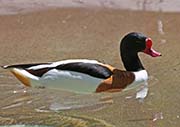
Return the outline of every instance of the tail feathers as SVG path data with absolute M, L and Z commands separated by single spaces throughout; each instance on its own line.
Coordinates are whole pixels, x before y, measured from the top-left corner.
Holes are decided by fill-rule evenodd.
M 24 74 L 20 71 L 16 69 L 12 69 L 11 71 L 13 75 L 14 73 L 14 76 L 26 86 L 29 86 L 30 88 L 31 84 L 29 79 L 26 75 L 22 75 Z
M 4 69 L 9 69 L 10 72 L 22 83 L 26 86 L 30 86 L 28 87 L 32 86 L 32 82 L 37 81 L 39 80 L 39 76 L 38 78 L 37 76 L 30 73 L 31 72 L 26 71 L 26 67 L 27 68 L 34 65 L 40 65 L 38 64 L 21 64 L 17 65 L 10 65 L 0 66 L 1 67 Z
M 33 85 L 31 84 L 33 80 L 34 81 L 38 81 L 39 79 L 39 78 L 31 74 L 25 70 L 16 68 L 11 68 L 10 70 L 13 75 L 22 83 L 26 86 L 30 86 L 29 87 Z M 6 67 L 4 68 L 8 68 L 10 67 Z

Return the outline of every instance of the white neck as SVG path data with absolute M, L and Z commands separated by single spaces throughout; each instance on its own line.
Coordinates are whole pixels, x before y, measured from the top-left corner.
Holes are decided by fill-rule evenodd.
M 133 72 L 135 76 L 135 80 L 129 85 L 128 86 L 126 89 L 127 90 L 132 89 L 141 85 L 143 85 L 147 82 L 148 78 L 148 74 L 146 70 L 139 70 L 141 71 Z
M 148 74 L 146 70 L 140 70 L 142 71 L 133 72 L 135 75 L 135 81 L 133 81 L 138 83 L 139 81 L 139 83 L 144 82 L 148 80 Z

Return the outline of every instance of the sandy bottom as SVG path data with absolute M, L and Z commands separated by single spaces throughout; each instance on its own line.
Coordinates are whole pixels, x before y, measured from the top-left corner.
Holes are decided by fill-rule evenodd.
M 82 58 L 95 59 L 112 65 L 124 69 L 119 56 L 119 40 L 127 33 L 133 31 L 141 32 L 152 38 L 154 43 L 152 47 L 161 52 L 163 56 L 159 58 L 152 58 L 143 54 L 140 54 L 142 60 L 151 77 L 149 82 L 150 92 L 148 96 L 142 103 L 131 97 L 135 91 L 121 93 L 109 94 L 108 93 L 88 96 L 86 95 L 77 95 L 72 93 L 60 91 L 56 91 L 44 89 L 37 89 L 23 88 L 17 80 L 9 73 L 1 69 L 0 70 L 0 124 L 41 124 L 57 126 L 65 125 L 78 126 L 109 126 L 113 125 L 117 127 L 157 127 L 172 126 L 176 127 L 180 124 L 179 120 L 180 114 L 180 97 L 179 95 L 180 91 L 179 87 L 180 79 L 180 48 L 179 37 L 180 29 L 177 28 L 180 26 L 180 18 L 179 13 L 163 13 L 135 11 L 127 11 L 107 9 L 84 9 L 66 8 L 62 9 L 54 9 L 25 14 L 0 16 L 0 65 L 23 63 L 55 61 L 60 60 L 74 58 Z M 70 109 L 73 104 L 77 108 Z M 53 111 L 63 109 L 63 111 L 55 112 Z M 63 106 L 59 106 L 63 103 Z

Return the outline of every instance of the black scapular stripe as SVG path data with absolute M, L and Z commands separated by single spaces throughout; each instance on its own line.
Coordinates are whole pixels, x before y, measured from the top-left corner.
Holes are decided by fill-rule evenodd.
M 91 76 L 104 79 L 108 78 L 112 75 L 112 71 L 106 67 L 98 64 L 91 63 L 75 62 L 77 63 L 73 63 L 63 64 L 56 67 L 55 68 L 59 70 L 65 70 L 78 72 L 90 75 Z

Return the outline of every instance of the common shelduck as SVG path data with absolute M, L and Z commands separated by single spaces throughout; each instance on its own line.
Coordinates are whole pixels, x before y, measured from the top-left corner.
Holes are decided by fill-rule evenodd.
M 87 93 L 92 92 L 117 91 L 120 91 L 124 89 L 132 86 L 136 86 L 144 83 L 148 80 L 148 76 L 147 72 L 143 66 L 138 56 L 138 52 L 143 52 L 153 57 L 161 56 L 161 54 L 152 49 L 152 40 L 141 33 L 133 32 L 128 34 L 121 40 L 120 49 L 120 54 L 126 71 L 118 69 L 110 65 L 99 62 L 95 60 L 80 59 L 64 60 L 56 62 L 38 63 L 29 64 L 7 65 L 2 67 L 5 69 L 9 69 L 15 76 L 18 79 L 26 86 L 33 87 L 44 87 L 58 89 L 63 89 L 71 91 L 83 92 Z

